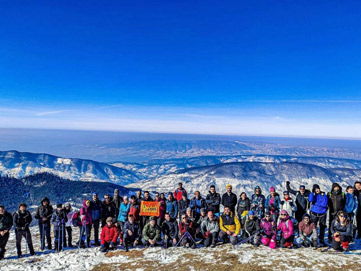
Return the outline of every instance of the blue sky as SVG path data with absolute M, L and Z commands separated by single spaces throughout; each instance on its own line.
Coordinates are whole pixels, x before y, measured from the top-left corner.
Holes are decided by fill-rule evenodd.
M 16 1 L 1 1 L 0 9 L 0 127 L 83 129 L 191 133 L 342 137 L 361 138 L 361 3 L 357 1 L 268 1 Z

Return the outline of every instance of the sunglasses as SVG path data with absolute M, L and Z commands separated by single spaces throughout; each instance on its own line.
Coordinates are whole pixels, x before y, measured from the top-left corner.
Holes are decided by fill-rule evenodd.
M 282 214 L 279 216 L 286 216 L 286 214 Z
M 347 217 L 343 215 L 339 215 L 339 217 L 345 218 Z

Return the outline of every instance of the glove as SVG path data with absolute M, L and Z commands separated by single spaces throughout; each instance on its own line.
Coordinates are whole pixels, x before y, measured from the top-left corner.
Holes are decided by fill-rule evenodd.
M 63 218 L 61 221 L 61 224 L 64 224 L 65 222 L 65 220 Z
M 290 186 L 288 185 L 290 185 L 290 181 L 286 181 L 286 185 Z
M 208 238 L 209 234 L 210 236 L 210 231 L 207 231 L 206 233 L 205 231 L 204 238 Z
M 113 242 L 111 242 L 110 245 L 111 247 L 115 247 L 115 243 Z

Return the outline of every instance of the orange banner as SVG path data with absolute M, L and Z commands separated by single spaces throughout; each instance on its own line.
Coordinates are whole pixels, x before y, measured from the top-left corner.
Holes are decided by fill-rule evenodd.
M 141 201 L 140 212 L 140 216 L 154 216 L 158 217 L 159 215 L 159 202 L 149 201 Z

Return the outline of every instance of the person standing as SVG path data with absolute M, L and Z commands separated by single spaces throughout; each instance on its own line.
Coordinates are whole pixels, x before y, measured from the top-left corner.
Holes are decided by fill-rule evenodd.
M 320 190 L 320 188 L 318 184 L 314 184 L 313 187 L 312 192 L 309 196 L 309 201 L 312 205 L 310 211 L 310 213 L 311 221 L 315 224 L 316 228 L 319 223 L 319 240 L 320 246 L 326 246 L 325 241 L 324 243 L 324 238 L 326 226 L 326 218 L 328 206 L 328 198 L 326 194 Z
M 344 210 L 346 203 L 346 199 L 345 195 L 342 191 L 342 190 L 341 186 L 337 183 L 333 183 L 332 186 L 331 192 L 327 193 L 328 198 L 329 218 L 329 229 L 331 228 L 331 224 L 334 219 L 335 219 L 338 212 Z M 332 243 L 332 235 L 330 229 L 328 232 L 328 238 L 330 243 Z
M 64 211 L 68 219 L 65 225 L 64 240 L 63 247 L 66 247 L 73 248 L 72 241 L 72 220 L 74 213 L 72 210 L 71 204 L 67 202 L 68 203 L 65 203 Z
M 29 249 L 30 255 L 35 255 L 34 249 L 33 246 L 31 233 L 29 228 L 31 221 L 32 223 L 32 218 L 31 213 L 27 210 L 27 206 L 25 203 L 21 203 L 18 208 L 18 210 L 13 213 L 13 223 L 15 227 L 16 245 L 18 258 L 22 258 L 21 243 L 23 237 L 24 237 L 27 243 Z
M 354 185 L 355 190 L 354 193 L 354 194 L 357 198 L 358 204 L 356 216 L 357 231 L 357 235 L 356 239 L 361 239 L 361 183 L 360 181 L 356 181 Z
M 113 196 L 111 200 L 115 208 L 116 212 L 115 217 L 118 217 L 121 203 L 123 202 L 123 198 L 121 197 L 119 193 L 119 189 L 115 189 L 114 192 Z
M 251 205 L 250 201 L 245 192 L 243 192 L 240 194 L 240 198 L 238 199 L 237 210 L 237 215 L 239 220 L 242 220 L 247 214 L 250 209 Z M 245 213 L 243 212 L 248 211 Z
M 47 241 L 48 247 L 50 251 L 52 248 L 50 232 L 51 227 L 50 224 L 53 212 L 53 208 L 50 204 L 50 200 L 49 199 L 45 197 L 41 202 L 41 204 L 37 209 L 35 216 L 36 219 L 38 219 L 38 223 L 39 227 L 41 242 L 41 250 L 44 250 L 45 246 L 45 236 Z
M 104 195 L 104 199 L 102 209 L 101 223 L 103 228 L 106 224 L 107 226 L 106 220 L 107 218 L 112 217 L 113 219 L 113 223 L 115 223 L 117 219 L 116 214 L 116 209 L 113 202 L 110 197 L 109 194 L 105 194 L 107 195 Z
M 62 246 L 64 241 L 64 237 L 63 234 L 65 230 L 65 224 L 67 221 L 67 216 L 63 209 L 62 203 L 58 203 L 56 207 L 57 207 L 54 213 L 53 214 L 51 221 L 54 226 L 53 228 L 55 243 L 54 242 L 55 250 L 56 252 L 60 252 L 62 250 Z
M 9 231 L 10 231 L 13 225 L 13 218 L 11 214 L 5 210 L 5 207 L 1 205 L 0 208 L 0 260 L 4 259 L 4 257 L 6 249 L 6 245 L 8 241 L 10 235 Z
M 234 212 L 235 214 L 235 208 L 237 204 L 237 196 L 232 191 L 232 185 L 228 184 L 226 187 L 227 192 L 223 194 L 221 204 L 224 206 L 228 206 L 233 214 Z
M 169 214 L 171 218 L 177 219 L 178 210 L 178 206 L 177 202 L 173 197 L 172 193 L 168 193 L 168 197 L 166 203 L 166 213 L 168 213 Z
M 80 242 L 79 246 L 84 246 L 84 242 L 83 239 L 85 239 L 86 243 L 85 247 L 90 247 L 90 232 L 92 223 L 91 216 L 91 210 L 90 208 L 91 204 L 90 200 L 87 200 L 87 199 L 83 201 L 83 206 L 80 210 L 80 216 L 81 222 L 80 231 L 82 234 L 80 235 L 79 242 Z
M 263 217 L 265 208 L 265 197 L 262 193 L 262 191 L 260 187 L 258 186 L 256 186 L 254 190 L 254 193 L 251 198 L 251 210 L 254 211 L 255 215 L 260 219 Z
M 288 192 L 296 196 L 296 201 L 295 201 L 297 209 L 295 215 L 295 219 L 300 223 L 303 219 L 304 214 L 305 214 L 309 211 L 310 207 L 310 203 L 308 199 L 311 192 L 310 190 L 306 190 L 304 185 L 300 185 L 299 187 L 299 191 L 294 191 L 296 190 L 291 189 L 289 180 L 286 183 L 286 188 Z
M 190 201 L 190 205 L 189 206 L 195 214 L 195 216 L 199 216 L 200 214 L 200 209 L 206 209 L 206 203 L 205 199 L 201 197 L 201 195 L 199 191 L 196 191 L 195 193 L 195 197 Z
M 178 201 L 178 205 L 179 219 L 180 219 L 182 215 L 186 213 L 187 208 L 189 207 L 190 201 L 187 197 L 187 194 L 184 194 L 182 199 Z
M 99 237 L 99 232 L 100 222 L 102 218 L 102 213 L 103 205 L 101 201 L 100 201 L 98 197 L 98 193 L 94 192 L 92 195 L 92 199 L 90 207 L 91 213 L 92 223 L 92 227 L 94 230 L 94 246 L 100 246 Z
M 267 197 L 265 203 L 266 212 L 268 212 L 272 217 L 273 221 L 277 221 L 279 216 L 280 208 L 281 201 L 278 192 L 277 194 L 274 187 L 272 187 L 269 189 L 270 193 Z
M 221 198 L 219 193 L 217 193 L 214 185 L 212 185 L 211 184 L 209 193 L 206 198 L 206 203 L 207 207 L 206 209 L 207 211 L 211 211 L 213 212 L 215 216 L 219 217 L 220 215 L 220 210 Z
M 180 201 L 183 197 L 185 194 L 187 197 L 187 193 L 186 190 L 183 188 L 183 184 L 182 183 L 178 183 L 178 187 L 174 192 L 174 198 L 178 201 Z

